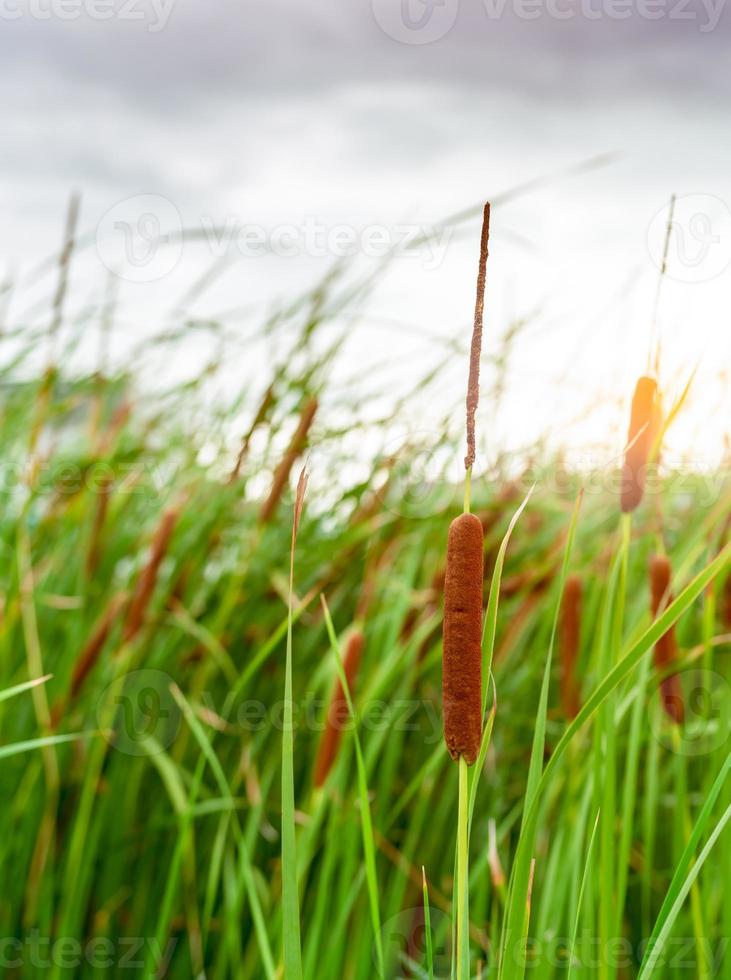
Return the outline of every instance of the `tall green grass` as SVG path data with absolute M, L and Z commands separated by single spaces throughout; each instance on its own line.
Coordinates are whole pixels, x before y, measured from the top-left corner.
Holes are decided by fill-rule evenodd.
M 360 408 L 328 376 L 354 288 L 335 276 L 266 327 L 283 354 L 271 376 L 212 413 L 204 377 L 152 397 L 143 395 L 130 373 L 37 376 L 37 350 L 45 332 L 23 323 L 2 337 L 0 449 L 6 475 L 0 521 L 0 753 L 3 976 L 113 977 L 131 967 L 146 976 L 347 978 L 449 977 L 453 955 L 454 831 L 460 774 L 443 749 L 440 717 L 441 601 L 439 584 L 445 527 L 461 509 L 461 488 L 442 477 L 427 485 L 409 465 L 420 447 L 405 442 L 396 467 L 387 416 L 370 423 L 369 435 L 387 444 L 362 466 Z M 465 951 L 472 977 L 697 976 L 728 975 L 731 920 L 725 895 L 729 867 L 731 651 L 718 597 L 731 568 L 728 534 L 731 501 L 728 474 L 717 474 L 715 499 L 706 506 L 702 475 L 667 473 L 659 491 L 677 599 L 651 624 L 645 567 L 657 538 L 655 498 L 650 497 L 618 534 L 614 472 L 602 484 L 570 472 L 561 491 L 545 489 L 554 462 L 527 474 L 504 465 L 472 479 L 471 508 L 485 525 L 484 736 L 479 758 L 463 787 L 462 825 L 470 853 Z M 161 514 L 173 503 L 182 508 L 139 631 L 125 642 L 121 613 L 88 676 L 72 697 L 71 680 L 81 651 L 114 597 L 135 594 Z M 311 784 L 323 713 L 340 662 L 338 638 L 356 621 L 366 636 L 357 692 L 347 694 L 350 716 L 334 767 L 320 793 Z M 563 718 L 552 652 L 563 580 L 569 569 L 585 581 L 584 645 L 578 666 L 583 705 L 574 721 Z M 259 519 L 262 503 L 308 398 L 322 406 L 309 435 L 311 481 L 291 579 L 293 487 L 266 524 Z M 673 734 L 659 707 L 652 644 L 676 622 L 689 704 L 698 704 L 683 732 Z M 458 453 L 446 424 L 426 447 L 437 458 Z M 493 853 L 508 876 L 508 888 L 490 873 L 487 847 L 493 825 Z M 107 477 L 110 494 L 100 527 L 98 488 Z M 690 967 L 676 967 L 681 939 Z

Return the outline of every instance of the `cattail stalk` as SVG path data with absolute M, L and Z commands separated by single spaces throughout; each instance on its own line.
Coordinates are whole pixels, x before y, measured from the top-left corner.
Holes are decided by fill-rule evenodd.
M 580 692 L 577 674 L 577 668 L 581 638 L 581 622 L 583 591 L 583 585 L 580 576 L 572 575 L 565 582 L 561 614 L 560 650 L 561 658 L 561 697 L 564 716 L 569 721 L 574 720 L 580 709 Z
M 128 598 L 127 593 L 122 592 L 113 597 L 100 617 L 95 624 L 89 637 L 75 663 L 70 684 L 68 698 L 60 701 L 54 706 L 51 716 L 51 726 L 55 729 L 58 725 L 69 704 L 76 700 L 87 678 L 96 665 L 105 646 L 116 621 Z
M 271 408 L 274 403 L 274 386 L 273 381 L 267 388 L 258 409 L 253 421 L 242 440 L 242 443 L 235 464 L 229 476 L 229 483 L 235 482 L 239 477 L 251 443 L 252 438 L 255 432 L 268 416 Z
M 477 289 L 466 400 L 466 437 L 464 513 L 452 522 L 449 530 L 444 588 L 443 661 L 442 687 L 445 742 L 451 757 L 459 764 L 458 816 L 456 842 L 457 868 L 456 884 L 456 980 L 466 980 L 470 975 L 469 949 L 468 766 L 474 764 L 479 754 L 482 737 L 482 607 L 484 560 L 484 536 L 482 523 L 476 515 L 470 514 L 471 478 L 476 453 L 475 418 L 479 400 L 479 381 L 490 218 L 490 204 L 484 206 L 477 283 Z
M 638 379 L 632 401 L 630 425 L 622 475 L 621 494 L 621 507 L 623 514 L 632 513 L 639 505 L 643 497 L 646 481 L 646 476 L 650 453 L 658 431 L 658 416 L 659 412 L 657 382 L 649 376 L 643 376 Z
M 651 608 L 654 619 L 663 612 L 672 600 L 670 591 L 671 575 L 671 567 L 669 559 L 663 555 L 657 555 L 652 558 L 650 565 L 651 599 Z M 679 725 L 683 722 L 685 713 L 682 687 L 678 674 L 671 674 L 662 679 L 660 688 L 661 700 L 664 710 L 672 721 Z M 666 632 L 657 642 L 654 649 L 654 660 L 657 670 L 664 673 L 678 661 L 678 649 L 674 624 Z
M 148 559 L 139 576 L 126 617 L 123 633 L 123 643 L 130 643 L 140 630 L 144 622 L 145 615 L 153 594 L 162 562 L 167 554 L 170 542 L 180 514 L 180 505 L 174 505 L 164 512 L 154 535 Z
M 325 721 L 325 727 L 320 742 L 315 764 L 313 781 L 316 788 L 323 786 L 337 757 L 342 735 L 343 728 L 348 718 L 348 703 L 342 683 L 338 675 L 335 682 Z M 364 641 L 363 633 L 359 629 L 350 635 L 343 657 L 343 668 L 348 688 L 352 693 L 362 656 Z
M 306 447 L 308 435 L 318 408 L 318 400 L 313 397 L 306 402 L 301 414 L 298 425 L 285 454 L 275 472 L 270 492 L 261 509 L 259 517 L 261 523 L 265 524 L 270 521 L 276 510 L 289 479 L 292 468 Z

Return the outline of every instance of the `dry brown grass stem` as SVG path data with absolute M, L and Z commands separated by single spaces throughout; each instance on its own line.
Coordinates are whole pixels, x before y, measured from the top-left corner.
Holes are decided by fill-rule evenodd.
M 269 522 L 275 513 L 289 479 L 292 468 L 307 446 L 308 435 L 318 408 L 318 400 L 313 397 L 307 400 L 302 411 L 298 425 L 285 454 L 275 472 L 270 493 L 261 508 L 259 518 L 261 523 L 265 524 Z
M 270 409 L 274 402 L 274 388 L 273 383 L 267 387 L 256 414 L 248 430 L 243 438 L 236 462 L 229 476 L 229 483 L 235 482 L 240 475 L 243 464 L 248 454 L 252 438 L 255 432 L 266 420 L 269 414 Z

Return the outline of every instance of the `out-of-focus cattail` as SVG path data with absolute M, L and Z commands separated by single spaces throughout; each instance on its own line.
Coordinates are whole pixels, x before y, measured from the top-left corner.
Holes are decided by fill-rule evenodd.
M 52 711 L 51 725 L 56 728 L 68 704 L 76 699 L 86 680 L 98 661 L 116 621 L 128 598 L 127 593 L 122 592 L 113 596 L 103 613 L 96 623 L 87 641 L 75 663 L 70 684 L 68 698 L 57 703 Z
M 651 449 L 658 432 L 659 420 L 659 413 L 657 383 L 652 377 L 642 376 L 638 380 L 632 400 L 631 415 L 628 437 L 628 447 L 626 451 L 622 475 L 621 496 L 621 508 L 624 513 L 631 513 L 638 507 L 644 494 L 647 468 Z
M 723 621 L 725 628 L 731 630 L 731 574 L 729 574 L 726 579 L 723 591 L 722 609 Z
M 265 392 L 253 421 L 243 438 L 239 453 L 235 464 L 229 476 L 229 483 L 234 482 L 239 476 L 244 462 L 248 453 L 252 438 L 257 428 L 262 425 L 267 418 L 274 402 L 274 385 L 272 381 Z
M 123 632 L 123 642 L 131 642 L 142 627 L 147 609 L 153 594 L 162 562 L 167 553 L 172 535 L 180 514 L 180 505 L 174 505 L 164 512 L 154 535 L 148 559 L 139 576 L 128 611 Z
M 324 784 L 337 756 L 343 729 L 348 717 L 348 704 L 339 676 L 335 682 L 329 704 L 325 721 L 325 728 L 322 734 L 315 763 L 313 782 L 317 789 Z M 350 635 L 343 658 L 343 667 L 349 690 L 352 692 L 362 656 L 364 641 L 363 633 L 358 630 Z
M 275 512 L 288 481 L 293 466 L 306 447 L 308 434 L 315 417 L 318 407 L 318 400 L 313 397 L 306 402 L 301 414 L 298 425 L 285 454 L 275 472 L 270 493 L 261 508 L 259 518 L 262 523 L 268 523 L 271 519 Z
M 443 635 L 443 670 L 442 685 L 445 741 L 451 756 L 456 761 L 461 755 L 469 765 L 474 763 L 479 752 L 482 733 L 482 612 L 483 586 L 483 526 L 475 514 L 466 513 L 453 520 L 449 531 L 444 592 L 445 600 Z
M 572 575 L 566 580 L 563 597 L 561 613 L 560 651 L 561 669 L 560 683 L 563 712 L 567 720 L 574 720 L 580 709 L 580 688 L 577 675 L 577 665 L 580 651 L 583 586 L 581 578 L 577 575 Z
M 665 610 L 672 599 L 670 592 L 671 566 L 669 559 L 663 555 L 656 555 L 651 559 L 650 568 L 651 596 L 651 611 L 655 618 Z M 684 717 L 684 700 L 679 675 L 672 674 L 661 681 L 660 693 L 664 710 L 675 724 L 682 724 Z M 664 673 L 678 661 L 678 651 L 674 625 L 656 643 L 654 651 L 655 668 Z
M 96 505 L 89 546 L 86 558 L 86 573 L 88 578 L 92 578 L 97 570 L 101 555 L 101 544 L 103 532 L 106 522 L 112 487 L 112 478 L 106 475 L 98 484 L 97 491 Z

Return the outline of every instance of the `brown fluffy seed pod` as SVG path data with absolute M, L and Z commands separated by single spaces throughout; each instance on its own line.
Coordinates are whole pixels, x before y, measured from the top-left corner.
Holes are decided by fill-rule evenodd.
M 338 675 L 335 682 L 325 721 L 325 727 L 320 742 L 316 759 L 313 780 L 315 787 L 319 788 L 324 784 L 336 758 L 344 727 L 348 718 L 348 707 L 344 690 Z M 362 655 L 364 640 L 362 632 L 358 631 L 351 634 L 347 644 L 343 659 L 343 668 L 351 695 L 353 689 Z
M 568 720 L 574 720 L 580 709 L 580 690 L 576 671 L 581 641 L 581 621 L 583 590 L 582 582 L 579 576 L 573 575 L 566 580 L 563 597 L 560 624 L 561 698 L 564 715 Z
M 657 398 L 657 382 L 652 378 L 643 375 L 638 380 L 632 401 L 630 424 L 622 476 L 621 497 L 621 508 L 624 513 L 631 513 L 639 506 L 644 493 L 648 460 L 652 445 L 657 434 L 658 413 Z
M 295 463 L 306 447 L 308 434 L 318 408 L 318 400 L 313 397 L 307 401 L 302 411 L 298 425 L 287 450 L 276 470 L 273 478 L 272 485 L 269 495 L 261 507 L 259 518 L 262 523 L 266 524 L 271 520 L 276 510 Z
M 651 605 L 652 613 L 655 618 L 664 611 L 672 600 L 669 590 L 671 579 L 671 566 L 667 556 L 657 555 L 651 559 L 650 568 L 651 594 Z M 684 698 L 679 676 L 673 674 L 664 678 L 661 683 L 660 694 L 664 710 L 675 724 L 682 724 L 684 717 Z M 654 662 L 658 671 L 665 673 L 678 659 L 678 651 L 674 625 L 658 641 L 654 650 Z
M 462 756 L 468 764 L 473 764 L 479 752 L 482 732 L 482 607 L 483 585 L 483 533 L 481 521 L 476 515 L 467 513 L 455 519 L 449 529 L 444 595 L 445 599 L 443 631 L 443 668 L 442 687 L 445 743 L 454 761 Z

